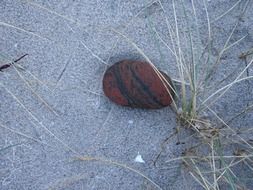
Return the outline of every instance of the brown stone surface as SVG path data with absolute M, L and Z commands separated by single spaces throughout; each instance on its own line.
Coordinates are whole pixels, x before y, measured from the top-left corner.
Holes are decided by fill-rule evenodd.
M 107 69 L 104 75 L 103 82 L 103 89 L 106 96 L 112 101 L 119 105 L 140 108 L 152 109 L 156 109 L 168 106 L 172 103 L 172 99 L 166 88 L 163 83 L 150 64 L 146 62 L 138 61 L 124 60 L 116 63 Z M 170 78 L 164 73 L 160 71 L 164 77 L 171 84 Z M 168 85 L 166 85 L 170 91 L 173 97 L 173 93 Z

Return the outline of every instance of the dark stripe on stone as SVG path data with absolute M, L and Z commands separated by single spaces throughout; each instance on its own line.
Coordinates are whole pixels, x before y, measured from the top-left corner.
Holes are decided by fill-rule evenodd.
M 112 73 L 113 71 L 115 78 L 116 76 L 116 82 L 119 89 L 121 93 L 128 102 L 129 105 L 132 106 L 139 106 L 139 102 L 138 104 L 134 99 L 135 98 L 130 97 L 130 95 L 128 91 L 123 82 L 120 72 L 120 64 L 114 66 L 114 69 L 112 69 Z
M 155 104 L 159 106 L 159 107 L 164 106 L 155 96 L 150 90 L 148 86 L 149 85 L 147 85 L 144 83 L 143 82 L 136 74 L 132 68 L 130 68 L 130 70 L 132 74 L 136 81 L 140 84 L 139 86 L 141 87 L 142 91 L 150 97 L 148 100 L 152 100 L 152 104 Z

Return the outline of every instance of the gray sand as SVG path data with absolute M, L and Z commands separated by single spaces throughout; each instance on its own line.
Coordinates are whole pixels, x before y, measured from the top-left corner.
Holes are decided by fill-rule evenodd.
M 0 53 L 9 59 L 13 60 L 26 53 L 30 54 L 18 63 L 26 70 L 18 70 L 19 74 L 13 67 L 5 70 L 0 76 L 1 83 L 20 100 L 27 109 L 27 111 L 0 85 L 0 124 L 37 139 L 40 143 L 14 133 L 6 129 L 0 128 L 0 189 L 90 189 L 158 189 L 144 178 L 136 173 L 125 168 L 102 162 L 75 160 L 76 154 L 99 157 L 125 164 L 143 173 L 163 189 L 201 189 L 179 164 L 169 168 L 163 162 L 168 159 L 180 156 L 185 147 L 181 145 L 176 145 L 177 137 L 173 137 L 164 151 L 158 168 L 153 166 L 153 160 L 159 152 L 162 142 L 172 133 L 177 125 L 175 115 L 169 107 L 159 110 L 146 110 L 126 108 L 118 106 L 109 101 L 103 94 L 101 84 L 103 73 L 106 68 L 106 64 L 110 65 L 121 59 L 144 59 L 130 44 L 108 29 L 113 28 L 122 31 L 140 47 L 158 68 L 163 70 L 173 78 L 178 78 L 174 57 L 160 41 L 160 50 L 150 28 L 152 22 L 158 32 L 164 35 L 168 32 L 163 14 L 158 4 L 154 4 L 145 9 L 149 1 L 126 1 L 118 0 L 96 1 L 45 1 L 39 0 L 31 1 L 65 16 L 64 18 L 21 0 L 0 0 L 0 21 L 22 29 L 26 31 L 0 24 Z M 251 0 L 245 16 L 240 22 L 231 40 L 233 42 L 247 35 L 243 41 L 231 49 L 223 56 L 219 70 L 214 80 L 218 81 L 238 67 L 238 74 L 245 66 L 245 62 L 238 58 L 241 52 L 249 50 L 253 43 L 253 4 Z M 253 101 L 253 80 L 233 87 L 212 107 L 224 120 L 228 119 Z M 212 24 L 212 31 L 214 42 L 211 60 L 215 57 L 222 47 L 237 20 L 243 4 L 241 3 L 220 20 Z M 218 0 L 208 1 L 208 9 L 211 22 L 234 5 L 238 1 Z M 201 25 L 200 32 L 203 37 L 201 47 L 205 46 L 207 33 L 207 23 L 202 1 L 196 7 Z M 239 121 L 232 122 L 234 127 L 248 128 L 252 127 L 253 117 L 252 111 Z M 30 84 L 34 92 L 42 97 L 59 116 L 50 111 L 27 86 L 21 78 L 20 73 Z M 169 19 L 174 20 L 171 1 L 164 3 Z M 134 160 L 139 153 L 146 163 L 139 163 Z M 186 8 L 191 9 L 191 1 L 185 1 Z M 42 81 L 43 85 L 30 75 L 28 71 Z M 249 75 L 253 74 L 252 65 L 248 71 Z M 131 23 L 125 30 L 124 26 L 132 19 Z M 9 61 L 1 57 L 1 64 Z M 114 43 L 118 40 L 117 48 L 113 48 Z M 72 17 L 79 23 L 73 23 Z M 67 147 L 55 138 L 60 139 Z M 34 115 L 29 115 L 28 111 Z M 230 81 L 234 79 L 235 74 Z

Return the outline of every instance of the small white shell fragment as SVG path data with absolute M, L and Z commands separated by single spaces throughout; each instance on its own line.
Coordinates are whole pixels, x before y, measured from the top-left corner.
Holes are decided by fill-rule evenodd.
M 132 120 L 128 120 L 129 125 L 130 124 L 133 124 L 134 121 Z
M 140 163 L 145 163 L 145 162 L 142 157 L 139 153 L 138 151 L 138 155 L 135 157 L 134 161 Z

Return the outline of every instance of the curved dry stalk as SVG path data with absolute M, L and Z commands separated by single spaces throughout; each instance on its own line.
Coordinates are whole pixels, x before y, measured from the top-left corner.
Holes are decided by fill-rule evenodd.
M 82 26 L 87 27 L 84 25 L 79 21 L 71 17 L 60 14 L 55 11 L 52 10 L 41 5 L 30 0 L 22 0 L 20 1 L 24 1 L 29 4 L 43 10 L 48 12 L 63 19 L 64 20 L 71 22 L 78 25 L 78 26 Z M 131 23 L 134 19 L 135 18 L 137 17 L 147 8 L 158 1 L 159 0 L 154 0 L 149 3 L 143 8 L 134 16 L 133 16 L 127 24 L 125 24 L 125 31 L 127 28 Z M 106 62 L 98 56 L 86 45 L 81 41 L 80 42 L 86 50 L 87 50 L 96 58 L 103 63 L 103 64 L 108 65 L 108 60 L 109 62 L 110 56 Z M 118 40 L 116 40 L 115 44 L 114 44 L 112 49 L 114 49 L 116 46 L 118 42 Z M 75 31 L 68 25 L 72 31 L 73 32 Z
M 177 55 L 176 46 L 174 41 L 175 37 L 176 39 L 174 31 L 172 28 L 171 24 L 170 24 L 168 19 L 166 15 L 166 10 L 165 10 L 161 1 L 162 0 L 160 0 L 158 1 L 161 8 L 164 14 L 165 19 L 166 23 L 166 25 L 168 29 L 169 34 L 173 49 L 172 51 L 173 51 L 175 55 L 176 61 L 178 64 L 178 59 L 179 59 Z M 185 81 L 180 80 L 183 82 Z
M 28 110 L 28 109 L 14 94 L 0 82 L 0 86 L 2 86 L 13 98 L 20 106 L 21 104 L 21 106 L 33 119 L 34 120 L 38 123 L 41 128 L 42 128 L 52 136 L 61 144 L 68 150 L 75 154 L 76 155 L 81 155 L 78 152 L 73 149 L 68 145 L 64 142 L 51 131 L 35 116 L 32 112 Z
M 162 143 L 160 147 L 160 151 L 159 152 L 155 158 L 153 162 L 154 166 L 157 167 L 157 164 L 156 164 L 162 153 L 165 148 L 165 145 L 168 144 L 169 140 L 175 135 L 177 134 L 177 131 L 176 131 L 172 133 L 162 142 Z
M 20 1 L 26 2 L 26 3 L 38 8 L 46 11 L 50 13 L 63 19 L 76 24 L 82 26 L 86 26 L 84 25 L 79 21 L 71 17 L 60 14 L 55 11 L 54 11 L 39 4 L 30 0 L 22 0 Z
M 113 111 L 113 107 L 111 107 L 109 112 L 106 117 L 101 126 L 98 130 L 95 131 L 95 134 L 93 140 L 89 146 L 89 148 L 85 151 L 86 153 L 90 151 L 91 152 L 95 151 L 95 148 L 97 144 L 96 141 L 101 133 L 104 132 L 105 132 L 105 128 L 104 127 L 107 123 L 110 118 Z
M 211 189 L 203 183 L 191 172 L 189 172 L 190 174 L 194 179 L 197 183 L 203 187 L 203 189 L 207 190 Z
M 245 108 L 239 113 L 234 116 L 226 122 L 228 124 L 232 122 L 234 120 L 246 113 L 253 109 L 253 104 L 250 105 Z
M 212 168 L 213 172 L 212 170 L 213 176 L 213 181 L 214 185 L 213 185 L 216 190 L 216 188 L 219 189 L 219 188 L 216 172 L 217 172 L 216 170 L 215 155 L 214 146 L 214 142 L 212 138 L 211 143 L 211 147 L 210 145 L 211 149 L 212 159 L 210 160 L 213 160 L 209 162 L 211 162 L 210 164 Z
M 16 61 L 9 60 L 9 59 L 7 60 L 11 63 L 9 64 L 12 65 L 14 69 L 23 82 L 24 82 L 28 89 L 30 89 L 35 96 L 44 104 L 47 108 L 57 116 L 59 116 L 58 114 L 46 101 L 37 93 L 35 91 L 31 86 L 29 83 L 22 75 L 18 70 L 16 65 L 13 63 Z
M 206 67 L 210 66 L 209 65 L 209 62 L 211 54 L 211 43 L 212 39 L 211 34 L 211 27 L 210 23 L 209 14 L 207 8 L 206 2 L 207 1 L 203 0 L 204 7 L 206 15 L 208 28 L 208 43 L 207 41 L 208 47 L 208 54 L 207 58 L 205 62 Z
M 243 138 L 237 133 L 236 132 L 236 131 L 229 126 L 226 122 L 217 115 L 215 111 L 213 111 L 210 107 L 206 107 L 207 109 L 211 111 L 211 113 L 213 113 L 216 118 L 220 121 L 221 121 L 223 125 L 227 127 L 227 128 L 233 132 L 233 134 L 240 138 L 245 144 L 247 144 L 253 151 L 253 146 L 251 145 Z
M 109 164 L 113 165 L 126 169 L 135 173 L 141 176 L 155 186 L 154 187 L 158 188 L 156 189 L 162 190 L 162 188 L 152 180 L 148 177 L 139 171 L 133 168 L 126 165 L 127 164 L 120 163 L 116 161 L 111 160 L 98 157 L 94 157 L 86 156 L 88 157 L 83 156 L 75 158 L 82 161 L 96 161 Z
M 219 20 L 233 10 L 242 0 L 238 0 L 234 5 L 225 12 L 213 20 L 211 23 L 213 23 Z
M 213 75 L 217 67 L 220 63 L 220 60 L 224 52 L 229 48 L 230 48 L 242 40 L 244 37 L 238 40 L 232 44 L 228 46 L 229 43 L 234 33 L 240 22 L 241 17 L 242 18 L 246 11 L 249 3 L 250 1 L 251 0 L 247 0 L 245 4 L 244 8 L 239 16 L 238 20 L 237 21 L 229 35 L 222 49 L 219 53 L 215 63 L 212 66 L 209 70 L 209 71 L 206 72 L 206 75 L 204 81 L 205 82 Z
M 45 84 L 45 83 L 28 70 L 24 68 L 24 67 L 19 64 L 14 65 L 19 69 L 20 69 L 24 72 L 27 73 L 32 76 L 35 80 L 36 81 L 40 84 L 44 86 L 51 92 L 53 91 Z M 10 58 L 9 59 L 7 55 L 1 52 L 0 55 L 0 56 L 4 58 L 4 61 L 5 59 L 7 63 L 8 62 L 12 63 L 13 62 Z M 29 54 L 24 54 L 27 55 Z M 16 59 L 15 61 L 17 61 Z
M 0 82 L 0 86 L 1 86 L 18 102 L 21 106 L 35 121 L 39 123 L 39 125 L 51 135 L 59 142 L 68 150 L 75 154 L 79 160 L 86 161 L 98 161 L 118 166 L 131 171 L 141 176 L 147 180 L 160 190 L 162 190 L 159 185 L 158 185 L 153 181 L 145 175 L 139 171 L 126 165 L 112 160 L 88 156 L 88 157 L 81 156 L 81 154 L 77 152 L 64 142 L 58 137 L 54 134 L 41 122 L 37 119 L 37 117 L 32 114 L 20 101 L 14 94 L 10 91 Z M 13 130 L 9 128 L 6 128 L 7 129 L 15 133 L 31 139 L 37 142 L 45 144 L 41 141 L 37 140 L 34 138 L 29 136 Z M 0 126 L 4 128 L 5 128 L 1 124 Z
M 31 32 L 22 28 L 15 26 L 14 25 L 3 22 L 0 21 L 0 25 L 16 29 L 17 30 L 21 31 L 28 34 L 39 38 L 47 41 L 51 41 L 52 40 L 46 37 L 44 37 L 40 35 L 33 32 Z
M 37 139 L 34 137 L 27 135 L 12 128 L 8 127 L 0 122 L 0 127 L 9 131 L 13 133 L 29 139 L 39 143 L 55 149 L 56 149 L 56 148 L 42 141 Z
M 72 17 L 68 16 L 58 13 L 55 11 L 45 7 L 31 0 L 19 0 L 25 2 L 28 4 L 33 6 L 50 13 L 58 17 L 62 18 L 62 19 L 78 25 L 78 26 L 82 26 L 84 27 L 89 26 L 83 24 L 78 20 Z M 132 22 L 133 18 L 135 18 L 140 15 L 140 13 L 148 7 L 152 5 L 154 3 L 158 1 L 159 0 L 154 0 L 150 2 L 135 15 L 137 16 L 134 16 L 131 20 Z M 126 28 L 130 23 L 130 21 L 127 25 L 126 23 Z
M 81 45 L 89 52 L 91 53 L 91 55 L 97 59 L 102 63 L 106 65 L 108 65 L 108 63 L 106 62 L 91 50 L 83 41 L 79 40 L 78 40 Z M 72 27 L 67 24 L 67 25 L 71 30 L 73 33 L 76 33 Z
M 77 158 L 80 160 L 85 161 L 97 161 L 101 162 L 118 166 L 131 171 L 141 176 L 147 180 L 157 188 L 157 189 L 162 190 L 162 188 L 148 177 L 139 171 L 133 168 L 126 165 L 112 160 L 95 157 L 86 157 L 82 156 Z M 59 149 L 48 144 L 33 137 L 25 134 L 21 132 L 19 132 L 0 123 L 0 127 L 5 129 L 16 134 L 32 140 L 41 144 L 45 145 L 54 149 L 59 150 Z
M 84 25 L 79 21 L 78 20 L 68 16 L 66 16 L 62 14 L 58 13 L 55 11 L 45 7 L 41 5 L 30 0 L 20 0 L 25 2 L 27 2 L 26 3 L 38 8 L 45 11 L 50 13 L 72 23 L 77 24 L 79 26 L 87 27 Z M 122 25 L 125 26 L 125 30 L 127 29 L 130 24 L 131 24 L 134 19 L 135 18 L 137 17 L 147 8 L 158 1 L 159 0 L 153 0 L 150 2 L 144 7 L 125 24 Z M 90 50 L 86 45 L 82 43 L 82 44 L 92 55 L 98 59 L 103 63 L 107 65 L 108 65 L 108 60 L 109 62 L 110 56 L 106 62 L 104 61 Z M 119 40 L 115 40 L 117 41 L 115 42 L 112 49 L 116 48 L 117 45 Z M 73 32 L 73 29 L 72 30 Z
M 175 25 L 176 35 L 176 41 L 177 45 L 178 53 L 179 60 L 177 60 L 177 64 L 180 77 L 181 81 L 185 82 L 184 76 L 184 72 L 185 68 L 182 58 L 183 58 L 182 53 L 180 40 L 179 33 L 178 24 L 177 20 L 178 20 L 175 6 L 175 2 L 176 1 L 172 0 L 173 13 Z M 185 85 L 183 85 L 181 86 L 182 92 L 182 96 L 183 96 L 182 100 L 183 110 L 185 110 L 186 106 L 186 90 Z
M 177 60 L 177 55 L 171 48 L 163 39 L 160 35 L 158 31 L 157 31 L 155 27 L 152 27 L 152 28 L 155 33 L 157 37 L 169 50 L 175 57 Z
M 34 78 L 34 81 L 36 81 L 40 84 L 44 86 L 51 92 L 53 92 L 52 88 L 51 90 L 49 86 L 53 86 L 57 85 L 55 84 L 50 81 L 44 81 L 44 82 L 37 77 L 32 73 L 20 65 L 15 66 L 18 68 L 21 68 L 24 72 L 29 74 L 30 75 Z
M 192 159 L 190 159 L 193 164 L 194 168 L 195 166 L 196 171 L 195 171 L 197 174 L 201 179 L 203 183 L 200 183 L 206 187 L 204 188 L 208 190 L 211 189 L 212 185 L 211 184 L 208 180 L 208 179 L 205 178 L 199 168 L 196 164 L 194 160 Z
M 88 89 L 84 89 L 84 88 L 79 86 L 75 86 L 73 87 L 63 88 L 59 88 L 59 90 L 66 91 L 76 90 L 74 89 L 79 90 L 86 93 L 90 93 L 94 95 L 102 97 L 103 95 L 104 97 L 104 95 L 98 92 L 93 91 Z
M 215 92 L 213 93 L 207 98 L 202 102 L 201 103 L 199 107 L 203 106 L 207 101 L 220 92 L 222 92 L 220 96 L 219 96 L 208 105 L 208 107 L 214 103 L 222 96 L 235 84 L 242 81 L 252 79 L 253 77 L 253 76 L 250 76 L 239 79 L 246 70 L 250 67 L 253 62 L 253 58 L 250 62 L 243 70 L 236 78 L 234 81 L 227 85 L 221 88 Z
M 199 107 L 204 105 L 209 107 L 210 106 L 214 103 L 220 98 L 235 84 L 246 80 L 253 79 L 253 76 L 248 76 L 250 77 L 245 77 L 235 81 L 221 88 L 212 94 L 206 99 L 201 103 Z M 207 105 L 205 105 L 208 100 L 210 99 L 214 96 L 220 92 L 222 92 L 221 95 L 220 94 L 217 98 Z M 203 111 L 204 108 L 203 108 L 201 109 L 199 110 L 202 111 Z
M 59 188 L 63 188 L 65 189 L 70 185 L 81 180 L 88 178 L 88 177 L 87 173 L 86 175 L 77 175 L 69 177 L 66 177 L 60 180 L 58 180 L 49 185 L 48 186 L 46 189 L 51 190 L 58 190 Z
M 46 189 L 51 190 L 56 190 L 64 188 L 64 189 L 71 188 L 67 186 L 71 185 L 76 182 L 89 178 L 89 176 L 86 172 L 85 174 L 72 176 L 70 177 L 66 177 L 60 180 L 58 180 L 52 184 L 47 187 Z M 100 178 L 102 177 L 96 179 L 100 179 L 98 180 L 105 182 L 107 184 L 108 190 L 111 190 L 111 185 L 108 181 L 107 182 L 105 178 Z
M 46 106 L 49 110 L 57 116 L 59 116 L 59 115 L 46 101 L 36 92 L 35 91 L 28 82 L 22 75 L 18 70 L 14 64 L 13 63 L 13 67 L 16 72 L 23 82 L 24 82 L 28 89 L 30 89 L 35 96 Z

